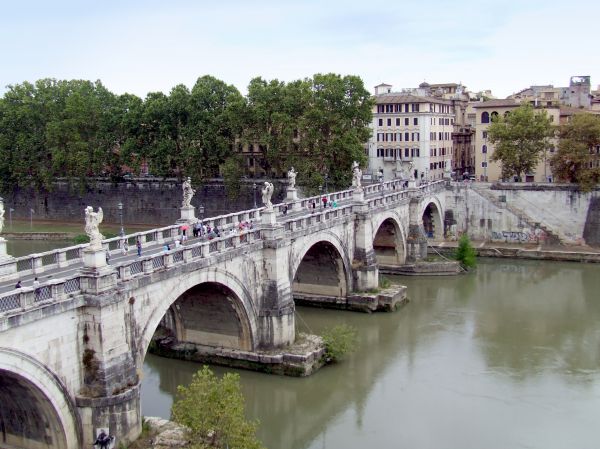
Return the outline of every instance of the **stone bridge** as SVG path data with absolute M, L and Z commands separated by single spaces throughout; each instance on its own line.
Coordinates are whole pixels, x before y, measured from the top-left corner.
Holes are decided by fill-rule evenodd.
M 0 430 L 0 447 L 55 448 L 78 448 L 91 445 L 97 428 L 107 428 L 122 441 L 134 440 L 141 432 L 140 379 L 146 351 L 159 324 L 168 322 L 180 341 L 250 351 L 286 346 L 295 340 L 294 298 L 310 296 L 333 298 L 342 302 L 351 295 L 378 287 L 379 266 L 401 265 L 426 255 L 427 237 L 442 239 L 445 205 L 444 182 L 407 187 L 399 180 L 328 194 L 338 207 L 322 208 L 318 197 L 288 201 L 289 212 L 284 213 L 283 204 L 275 205 L 272 211 L 262 208 L 206 219 L 204 223 L 221 228 L 221 237 L 213 239 L 189 239 L 184 245 L 164 252 L 163 243 L 172 241 L 181 231 L 180 224 L 126 236 L 133 248 L 136 240 L 143 241 L 143 256 L 121 254 L 119 238 L 103 240 L 104 250 L 112 254 L 111 265 L 92 267 L 84 262 L 85 245 L 0 262 Z M 254 227 L 239 232 L 237 223 L 253 221 Z M 43 279 L 40 286 L 30 287 L 33 276 Z M 13 289 L 16 278 L 24 281 L 21 290 Z

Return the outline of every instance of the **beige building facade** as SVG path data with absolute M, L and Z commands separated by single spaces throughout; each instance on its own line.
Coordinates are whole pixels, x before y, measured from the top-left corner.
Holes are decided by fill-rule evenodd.
M 521 104 L 512 99 L 504 99 L 479 102 L 469 104 L 467 111 L 468 121 L 474 124 L 475 132 L 474 144 L 475 148 L 475 176 L 478 181 L 493 182 L 502 180 L 501 173 L 501 162 L 492 162 L 491 158 L 494 153 L 494 146 L 488 139 L 488 130 L 494 116 L 508 114 Z M 554 139 L 543 154 L 538 164 L 533 172 L 525 174 L 524 182 L 552 182 L 553 178 L 549 162 L 557 147 L 557 143 Z M 560 108 L 556 106 L 538 107 L 538 111 L 546 111 L 552 123 L 558 126 L 560 118 Z
M 367 152 L 369 160 L 369 172 L 378 179 L 381 173 L 385 180 L 412 176 L 419 181 L 432 181 L 442 179 L 446 170 L 452 171 L 453 144 L 452 137 L 455 124 L 455 106 L 453 101 L 437 97 L 412 95 L 404 92 L 392 92 L 392 85 L 382 84 L 375 87 L 375 103 L 373 111 L 372 136 L 367 145 Z

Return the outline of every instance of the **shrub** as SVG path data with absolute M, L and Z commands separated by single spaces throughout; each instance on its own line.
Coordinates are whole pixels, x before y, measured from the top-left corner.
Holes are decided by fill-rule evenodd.
M 458 260 L 464 268 L 472 268 L 476 266 L 476 254 L 474 249 L 469 238 L 465 233 L 460 237 L 457 250 L 455 256 L 456 260 Z
M 357 330 L 351 326 L 345 324 L 341 324 L 327 330 L 322 335 L 326 350 L 325 355 L 327 362 L 337 362 L 341 359 L 348 353 L 352 352 L 355 348 L 357 340 Z
M 194 448 L 202 448 L 204 443 L 211 447 L 219 448 L 264 449 L 256 436 L 257 422 L 246 420 L 244 413 L 244 400 L 241 390 L 238 374 L 226 373 L 220 380 L 206 365 L 193 376 L 189 387 L 178 386 L 177 398 L 171 409 L 172 419 L 178 423 L 187 426 L 190 430 Z

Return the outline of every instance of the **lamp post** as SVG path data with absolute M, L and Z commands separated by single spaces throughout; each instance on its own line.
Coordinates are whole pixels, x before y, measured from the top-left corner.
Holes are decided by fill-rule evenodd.
M 120 237 L 123 238 L 125 237 L 125 233 L 123 225 L 123 207 L 124 207 L 122 202 L 119 202 L 117 205 L 118 212 L 119 216 L 120 224 Z
M 30 209 L 30 231 L 32 228 L 32 218 L 34 211 L 33 209 Z
M 203 219 L 204 210 L 204 206 L 200 205 L 199 204 L 198 208 L 197 208 L 200 219 L 201 222 Z
M 257 184 L 255 183 L 253 183 L 253 195 L 254 205 L 254 209 L 258 208 L 257 207 L 256 200 L 256 192 Z
M 384 178 L 383 169 L 380 169 L 379 174 L 379 179 L 381 194 L 382 199 L 384 195 L 383 189 L 384 191 L 384 187 L 383 184 Z
M 322 210 L 323 202 L 323 187 L 321 184 L 319 187 L 320 196 L 319 199 L 320 207 Z
M 328 173 L 326 173 L 325 176 L 325 193 L 328 194 Z
M 14 212 L 14 209 L 13 208 L 9 208 L 9 220 L 11 231 L 12 229 L 12 212 Z

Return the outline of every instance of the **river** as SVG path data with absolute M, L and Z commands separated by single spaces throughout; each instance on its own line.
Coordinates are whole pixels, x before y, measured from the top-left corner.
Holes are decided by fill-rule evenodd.
M 261 419 L 259 436 L 268 449 L 451 448 L 494 449 L 520 448 L 561 449 L 574 446 L 580 449 L 597 448 L 600 436 L 597 422 L 600 410 L 600 271 L 597 265 L 528 261 L 481 260 L 476 273 L 458 277 L 391 278 L 395 282 L 407 285 L 411 302 L 395 314 L 367 314 L 304 308 L 298 308 L 298 326 L 316 333 L 337 323 L 347 323 L 357 328 L 360 340 L 356 352 L 337 365 L 326 367 L 309 378 L 289 378 L 239 370 L 249 418 Z M 199 365 L 148 355 L 145 362 L 142 389 L 142 410 L 144 415 L 168 417 L 177 384 L 188 384 Z M 220 374 L 226 369 L 214 368 Z

